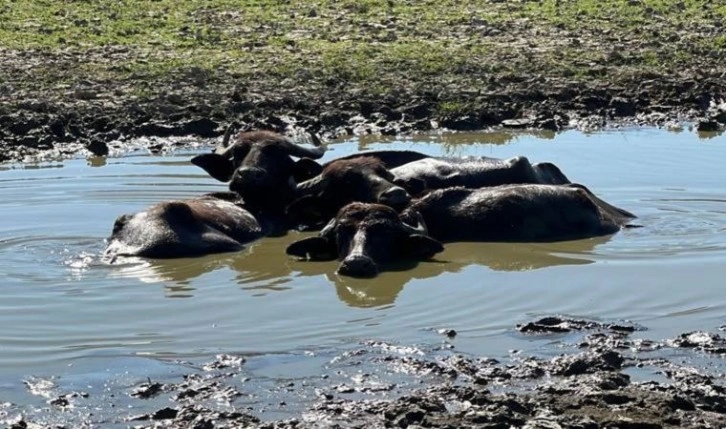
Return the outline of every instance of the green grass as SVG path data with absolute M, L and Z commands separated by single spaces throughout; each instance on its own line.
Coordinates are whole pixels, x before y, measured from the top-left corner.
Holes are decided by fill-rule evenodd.
M 113 80 L 170 79 L 192 68 L 201 68 L 213 74 L 233 74 L 241 78 L 297 82 L 312 80 L 322 86 L 338 81 L 359 85 L 374 95 L 390 91 L 403 80 L 425 85 L 456 82 L 467 88 L 483 87 L 491 74 L 523 75 L 544 74 L 551 77 L 583 80 L 617 78 L 625 71 L 643 69 L 668 74 L 682 66 L 717 56 L 726 57 L 726 39 L 715 25 L 726 22 L 726 5 L 709 0 L 525 0 L 514 2 L 434 0 L 253 1 L 127 0 L 104 1 L 76 0 L 11 0 L 0 7 L 0 45 L 5 51 L 71 53 L 86 59 L 79 68 L 95 78 Z M 72 78 L 48 66 L 31 64 L 40 85 L 58 84 Z M 110 60 L 92 53 L 117 48 L 127 49 L 122 61 Z M 13 80 L 12 74 L 0 66 L 0 79 Z

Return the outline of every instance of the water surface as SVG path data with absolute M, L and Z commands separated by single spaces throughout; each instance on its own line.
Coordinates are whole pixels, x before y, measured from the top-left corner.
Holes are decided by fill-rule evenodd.
M 92 360 L 99 365 L 138 356 L 185 359 L 222 352 L 252 354 L 294 351 L 347 344 L 366 337 L 405 343 L 441 341 L 429 328 L 454 328 L 459 334 L 453 342 L 460 351 L 499 356 L 511 349 L 535 350 L 544 346 L 541 340 L 532 340 L 515 333 L 513 326 L 540 316 L 558 314 L 601 320 L 630 320 L 649 328 L 643 335 L 656 340 L 694 329 L 714 330 L 725 323 L 726 297 L 722 287 L 726 257 L 726 172 L 726 136 L 702 138 L 691 132 L 674 133 L 657 130 L 630 130 L 585 134 L 573 131 L 557 134 L 463 134 L 392 140 L 371 137 L 334 143 L 324 160 L 361 150 L 378 149 L 411 149 L 437 155 L 527 156 L 532 162 L 552 161 L 573 181 L 583 183 L 605 200 L 638 215 L 643 228 L 624 230 L 613 236 L 571 242 L 526 244 L 468 243 L 451 244 L 433 261 L 420 263 L 411 270 L 384 273 L 373 280 L 347 279 L 334 274 L 336 262 L 300 262 L 284 255 L 286 245 L 306 234 L 259 240 L 242 252 L 189 259 L 132 262 L 110 266 L 98 259 L 116 217 L 166 199 L 188 197 L 225 188 L 189 162 L 193 150 L 161 156 L 140 153 L 104 161 L 79 159 L 0 171 L 0 273 L 3 295 L 0 306 L 0 385 L 36 375 L 85 371 L 73 363 Z

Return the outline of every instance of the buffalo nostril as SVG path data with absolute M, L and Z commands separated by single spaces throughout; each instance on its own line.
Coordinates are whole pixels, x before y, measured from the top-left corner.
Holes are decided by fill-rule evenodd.
M 411 198 L 407 191 L 402 188 L 398 187 L 394 187 L 389 189 L 382 193 L 379 197 L 379 202 L 393 207 L 399 207 L 404 206 L 409 203 Z
M 361 255 L 354 256 L 350 256 L 342 261 L 337 271 L 339 274 L 354 277 L 373 277 L 377 275 L 378 271 L 376 264 L 371 258 Z

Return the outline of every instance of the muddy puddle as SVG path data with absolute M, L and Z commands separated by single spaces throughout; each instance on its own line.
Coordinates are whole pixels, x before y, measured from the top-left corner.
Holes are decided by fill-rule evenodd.
M 436 155 L 527 156 L 532 162 L 549 161 L 558 165 L 572 181 L 583 183 L 605 200 L 636 214 L 643 228 L 624 230 L 613 236 L 568 242 L 527 244 L 453 243 L 433 261 L 420 263 L 408 271 L 386 272 L 372 280 L 345 279 L 334 274 L 336 263 L 295 261 L 283 254 L 286 245 L 307 234 L 293 232 L 284 237 L 263 239 L 239 253 L 166 261 L 130 261 L 109 267 L 98 259 L 115 218 L 165 199 L 186 197 L 225 188 L 188 162 L 191 156 L 208 148 L 157 155 L 139 152 L 120 157 L 69 160 L 0 169 L 0 274 L 3 280 L 0 322 L 5 328 L 0 335 L 0 416 L 10 419 L 24 409 L 73 411 L 50 402 L 71 391 L 79 394 L 68 403 L 87 401 L 83 394 L 124 410 L 125 417 L 163 408 L 162 402 L 130 405 L 129 392 L 146 380 L 178 383 L 189 372 L 206 373 L 203 366 L 225 355 L 240 357 L 230 397 L 205 399 L 245 405 L 251 413 L 273 419 L 293 417 L 305 401 L 321 398 L 317 382 L 336 375 L 336 362 L 350 350 L 380 350 L 380 344 L 422 348 L 426 354 L 457 353 L 501 359 L 516 355 L 557 356 L 565 345 L 579 342 L 566 334 L 530 335 L 516 330 L 517 325 L 552 315 L 604 322 L 626 322 L 638 327 L 627 338 L 665 341 L 691 331 L 716 331 L 726 324 L 726 298 L 722 282 L 726 257 L 726 171 L 726 136 L 641 129 L 584 134 L 573 130 L 559 134 L 462 134 L 394 139 L 371 137 L 333 143 L 324 160 L 366 149 L 411 149 Z M 421 381 L 376 376 L 364 365 L 358 380 L 370 389 L 351 391 L 363 398 Z M 355 364 L 348 361 L 340 381 L 326 381 L 328 387 L 352 382 Z M 633 378 L 657 377 L 658 371 L 631 369 Z M 90 419 L 86 408 L 78 419 Z

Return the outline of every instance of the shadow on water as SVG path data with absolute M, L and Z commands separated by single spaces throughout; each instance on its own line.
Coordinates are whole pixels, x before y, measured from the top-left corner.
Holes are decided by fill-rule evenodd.
M 335 273 L 338 261 L 300 261 L 286 256 L 285 249 L 288 245 L 306 234 L 293 233 L 283 237 L 267 238 L 256 243 L 240 253 L 216 255 L 190 259 L 156 260 L 144 260 L 118 266 L 111 275 L 122 277 L 134 277 L 148 283 L 164 283 L 167 297 L 174 298 L 193 298 L 195 289 L 204 287 L 204 282 L 195 279 L 208 273 L 222 269 L 232 270 L 234 282 L 242 289 L 256 295 L 283 291 L 296 287 L 304 287 L 302 279 L 323 279 L 335 286 L 338 298 L 349 307 L 375 307 L 393 304 L 400 292 L 410 281 L 434 278 L 442 274 L 459 272 L 472 265 L 485 266 L 494 271 L 526 271 L 561 265 L 583 265 L 593 263 L 592 254 L 595 247 L 610 240 L 610 236 L 573 241 L 549 243 L 451 243 L 446 245 L 446 250 L 431 261 L 390 266 L 374 279 L 358 279 L 340 276 Z

